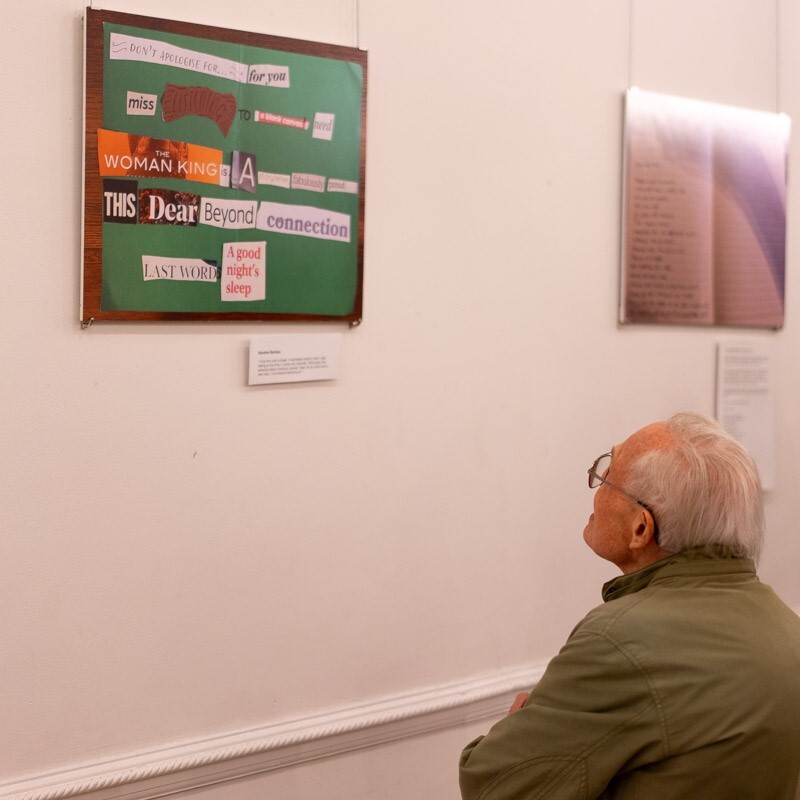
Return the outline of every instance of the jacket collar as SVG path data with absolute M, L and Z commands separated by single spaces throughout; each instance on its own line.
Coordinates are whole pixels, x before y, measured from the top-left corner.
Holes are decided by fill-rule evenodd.
M 727 573 L 751 573 L 755 577 L 755 566 L 752 560 L 737 556 L 730 547 L 719 545 L 709 545 L 690 549 L 671 555 L 637 571 L 613 579 L 605 583 L 602 590 L 602 599 L 606 602 L 637 592 L 662 579 L 682 575 L 693 575 L 697 576 Z

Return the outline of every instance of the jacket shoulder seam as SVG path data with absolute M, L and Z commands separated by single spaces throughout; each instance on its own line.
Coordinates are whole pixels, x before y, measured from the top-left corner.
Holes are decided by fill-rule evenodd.
M 633 653 L 606 631 L 586 631 L 590 634 L 602 638 L 622 655 L 644 679 L 659 721 L 662 742 L 666 758 L 672 754 L 669 740 L 669 734 L 664 707 L 658 691 L 650 674 Z

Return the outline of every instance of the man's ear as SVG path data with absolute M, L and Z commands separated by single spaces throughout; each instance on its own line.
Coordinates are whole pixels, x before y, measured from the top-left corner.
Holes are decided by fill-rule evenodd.
M 640 508 L 638 512 L 634 516 L 632 520 L 631 533 L 631 538 L 629 544 L 629 549 L 634 550 L 645 548 L 655 540 L 655 525 L 653 516 L 650 511 L 644 508 Z

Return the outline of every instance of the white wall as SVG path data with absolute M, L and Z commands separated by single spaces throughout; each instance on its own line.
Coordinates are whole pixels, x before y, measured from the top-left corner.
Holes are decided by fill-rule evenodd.
M 712 412 L 715 343 L 741 331 L 616 326 L 622 94 L 627 85 L 800 116 L 799 0 L 637 0 L 578 0 L 480 3 L 449 0 L 256 2 L 252 0 L 118 0 L 101 7 L 364 47 L 369 50 L 365 301 L 363 326 L 345 333 L 343 376 L 336 383 L 248 388 L 245 384 L 245 347 L 255 333 L 318 330 L 319 326 L 280 324 L 97 324 L 84 332 L 78 325 L 81 123 L 81 28 L 79 0 L 31 0 L 6 14 L 3 132 L 2 369 L 0 528 L 2 532 L 0 783 L 380 699 L 551 657 L 615 571 L 586 551 L 580 535 L 592 502 L 584 472 L 594 456 L 641 425 L 684 407 Z M 479 725 L 456 729 L 231 784 L 229 797 L 456 797 L 455 758 Z M 786 327 L 779 333 L 746 333 L 775 341 L 778 487 L 767 498 L 770 534 L 760 573 L 792 606 L 800 606 L 795 485 L 800 433 L 797 186 L 790 186 Z

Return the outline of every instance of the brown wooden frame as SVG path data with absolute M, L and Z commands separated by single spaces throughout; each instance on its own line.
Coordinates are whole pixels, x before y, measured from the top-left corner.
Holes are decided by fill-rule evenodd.
M 353 325 L 360 324 L 362 316 L 365 195 L 367 65 L 367 52 L 355 48 L 175 21 L 87 8 L 85 68 L 86 86 L 85 109 L 85 168 L 84 181 L 83 260 L 81 322 L 85 327 L 95 321 L 111 320 L 134 321 L 171 321 L 175 320 L 224 321 L 228 320 L 267 321 L 346 321 Z M 357 233 L 357 285 L 352 313 L 340 316 L 294 313 L 199 312 L 127 311 L 101 309 L 102 267 L 102 183 L 99 176 L 97 130 L 102 127 L 103 111 L 103 26 L 106 22 L 224 42 L 358 63 L 363 69 Z

